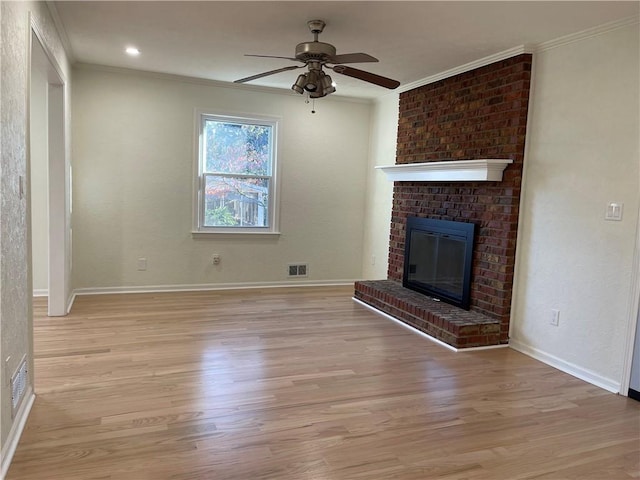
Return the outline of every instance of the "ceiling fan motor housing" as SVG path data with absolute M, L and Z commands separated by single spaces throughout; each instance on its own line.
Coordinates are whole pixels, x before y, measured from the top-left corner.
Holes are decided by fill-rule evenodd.
M 248 55 L 258 57 L 277 58 L 301 61 L 305 66 L 290 66 L 239 79 L 234 83 L 243 83 L 282 72 L 306 67 L 308 72 L 299 75 L 291 89 L 302 95 L 306 90 L 311 98 L 319 98 L 336 91 L 330 76 L 323 71 L 323 67 L 327 67 L 337 73 L 391 89 L 397 88 L 400 84 L 398 81 L 343 65 L 349 63 L 378 62 L 376 58 L 361 52 L 336 55 L 336 49 L 333 45 L 318 41 L 318 37 L 326 25 L 323 20 L 312 20 L 306 23 L 314 37 L 314 41 L 298 43 L 295 50 L 295 58 L 266 55 Z
M 336 50 L 334 46 L 330 44 L 321 42 L 304 42 L 297 45 L 295 51 L 295 57 L 299 60 L 305 62 L 311 60 L 327 61 L 336 55 Z

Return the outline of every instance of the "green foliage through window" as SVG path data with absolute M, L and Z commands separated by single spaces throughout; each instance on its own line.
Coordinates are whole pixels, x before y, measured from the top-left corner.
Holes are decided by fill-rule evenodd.
M 203 227 L 255 227 L 262 228 L 270 226 L 269 200 L 271 193 L 274 148 L 273 144 L 274 124 L 249 121 L 227 120 L 220 117 L 204 116 L 202 122 L 202 148 L 200 161 L 203 180 Z

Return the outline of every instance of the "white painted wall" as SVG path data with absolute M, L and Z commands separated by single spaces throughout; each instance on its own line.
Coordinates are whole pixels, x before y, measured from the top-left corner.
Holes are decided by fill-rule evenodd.
M 312 114 L 302 96 L 228 87 L 165 76 L 83 67 L 74 71 L 73 110 L 74 193 L 73 200 L 74 285 L 76 289 L 132 287 L 273 283 L 350 281 L 361 277 L 363 222 L 371 104 L 328 97 L 316 102 L 316 115 Z M 280 236 L 232 235 L 191 235 L 192 183 L 194 146 L 195 108 L 209 108 L 213 114 L 217 111 L 281 116 L 281 145 Z M 287 264 L 308 262 L 309 276 L 301 280 L 289 279 Z M 147 271 L 137 271 L 137 258 L 147 258 Z M 221 254 L 221 265 L 213 266 L 209 260 L 213 253 Z
M 640 187 L 639 170 L 639 38 L 637 24 L 537 53 L 534 59 L 534 77 L 524 181 L 511 338 L 516 348 L 614 391 L 620 387 L 630 305 L 635 231 L 637 226 Z M 624 216 L 621 222 L 604 221 L 605 210 L 609 202 L 624 202 Z M 560 309 L 559 327 L 549 325 L 550 309 Z
M 372 114 L 370 148 L 370 155 L 366 173 L 367 177 L 362 270 L 362 277 L 367 280 L 386 279 L 387 275 L 389 239 L 392 206 L 393 182 L 389 182 L 381 171 L 376 170 L 374 166 L 395 164 L 396 156 L 397 134 L 399 107 L 399 94 L 391 93 L 377 100 L 373 106 Z
M 48 251 L 49 247 L 48 220 L 48 152 L 47 133 L 47 92 L 48 88 L 47 73 L 41 66 L 40 62 L 34 62 L 34 67 L 31 72 L 30 121 L 30 156 L 31 231 L 32 245 L 32 275 L 34 292 L 45 295 L 48 288 Z M 36 43 L 33 48 L 40 48 Z

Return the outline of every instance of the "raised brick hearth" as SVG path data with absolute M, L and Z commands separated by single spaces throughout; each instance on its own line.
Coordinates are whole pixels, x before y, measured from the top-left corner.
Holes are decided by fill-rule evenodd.
M 413 182 L 409 181 L 395 182 L 390 233 L 388 279 L 395 284 L 381 283 L 377 288 L 365 281 L 356 285 L 356 297 L 408 323 L 454 346 L 467 347 L 483 344 L 479 338 L 472 342 L 462 339 L 474 337 L 469 333 L 481 325 L 488 329 L 483 319 L 488 318 L 498 323 L 498 333 L 487 334 L 483 341 L 488 345 L 508 342 L 508 337 L 524 152 L 532 55 L 523 54 L 405 92 L 400 95 L 396 164 L 479 159 L 509 159 L 513 161 L 504 171 L 501 182 Z M 420 322 L 413 319 L 415 309 L 424 307 L 413 304 L 417 293 L 404 291 L 401 286 L 404 262 L 405 224 L 408 216 L 467 222 L 476 224 L 476 240 L 472 264 L 471 313 L 441 304 L 429 307 Z M 398 295 L 403 299 L 412 298 L 412 303 L 403 314 L 404 301 L 384 301 L 390 295 Z M 459 325 L 457 318 L 468 320 L 475 314 L 480 320 L 478 325 Z M 447 309 L 447 322 L 443 322 L 439 313 L 443 307 Z M 360 290 L 366 286 L 372 293 L 366 294 Z M 382 303 L 387 309 L 400 310 L 393 313 L 381 308 Z M 427 305 L 437 303 L 425 297 Z M 439 328 L 441 336 L 433 335 Z
M 444 342 L 457 348 L 463 348 L 494 345 L 499 344 L 500 334 L 500 321 L 483 315 L 473 311 L 465 311 L 446 303 L 437 301 L 417 292 L 404 288 L 399 283 L 389 280 L 357 282 L 355 288 L 355 298 Z

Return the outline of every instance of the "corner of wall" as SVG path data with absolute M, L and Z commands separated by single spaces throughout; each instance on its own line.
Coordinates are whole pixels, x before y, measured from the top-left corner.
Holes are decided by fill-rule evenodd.
M 388 181 L 383 174 L 373 167 L 381 165 L 393 165 L 395 161 L 399 106 L 399 93 L 393 93 L 376 100 L 372 110 L 372 116 L 370 130 L 369 160 L 367 168 L 367 176 L 365 210 L 364 214 L 365 218 L 363 237 L 363 247 L 362 270 L 363 278 L 370 279 L 386 279 L 389 242 L 389 228 L 391 220 L 391 211 L 393 191 L 393 183 Z
M 25 391 L 25 396 L 20 407 L 15 416 L 6 440 L 2 446 L 0 456 L 1 460 L 0 465 L 0 480 L 4 480 L 9 468 L 19 442 L 20 438 L 25 427 L 31 410 L 35 401 L 35 395 L 31 386 L 26 393 Z

